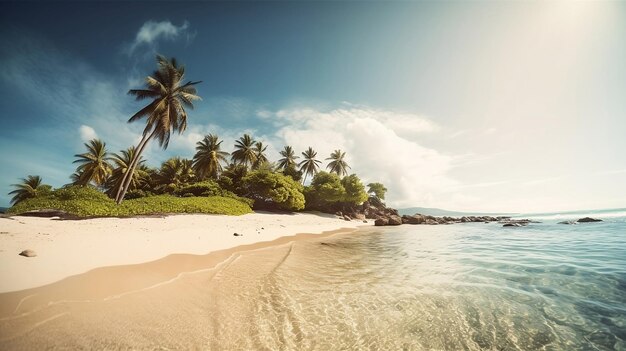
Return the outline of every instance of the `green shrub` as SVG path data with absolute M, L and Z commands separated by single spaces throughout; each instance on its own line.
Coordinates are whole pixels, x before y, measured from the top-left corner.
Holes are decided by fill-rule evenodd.
M 368 196 L 365 190 L 365 188 L 361 181 L 356 175 L 357 174 L 352 174 L 341 179 L 341 183 L 344 188 L 345 192 L 342 202 L 349 206 L 359 205 L 368 199 Z
M 345 190 L 338 175 L 333 173 L 324 172 L 323 171 L 317 173 L 312 180 L 311 185 L 306 188 L 305 192 L 307 208 L 327 212 L 333 212 L 336 206 L 345 196 Z
M 176 195 L 183 196 L 187 193 L 190 193 L 194 196 L 224 196 L 225 192 L 215 181 L 211 180 L 208 180 L 184 186 L 176 191 L 175 192 Z
M 241 199 L 234 195 L 230 197 L 213 196 L 209 197 L 189 197 L 181 198 L 168 195 L 151 196 L 127 200 L 118 205 L 104 194 L 92 187 L 69 187 L 51 191 L 50 193 L 25 200 L 6 210 L 10 214 L 17 214 L 40 209 L 52 209 L 64 211 L 70 214 L 82 217 L 121 217 L 128 216 L 173 213 L 201 213 L 239 215 L 251 212 L 251 199 Z
M 249 173 L 242 181 L 242 190 L 245 196 L 254 200 L 254 208 L 264 209 L 265 208 L 275 208 L 290 211 L 300 210 L 304 208 L 305 202 L 302 185 L 296 182 L 291 178 L 280 173 L 276 173 L 265 170 L 260 170 Z
M 133 189 L 135 190 L 131 190 L 126 193 L 125 198 L 126 200 L 139 198 L 144 197 L 152 196 L 154 195 L 152 192 L 139 189 Z
M 305 193 L 307 208 L 320 211 L 332 213 L 338 210 L 343 210 L 351 208 L 364 202 L 368 198 L 363 185 L 359 178 L 354 174 L 340 179 L 337 174 L 324 172 L 319 172 L 314 177 L 310 186 L 305 189 Z

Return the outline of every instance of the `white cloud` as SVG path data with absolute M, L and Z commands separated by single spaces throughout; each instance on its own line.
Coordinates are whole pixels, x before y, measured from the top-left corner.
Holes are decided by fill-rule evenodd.
M 284 145 L 290 145 L 300 152 L 311 146 L 318 152 L 318 159 L 323 160 L 335 149 L 346 151 L 347 162 L 352 167 L 351 171 L 356 173 L 366 182 L 381 182 L 387 185 L 389 192 L 387 197 L 390 204 L 396 206 L 413 206 L 419 204 L 426 206 L 434 203 L 442 191 L 457 183 L 446 174 L 451 167 L 452 158 L 435 150 L 422 146 L 409 137 L 419 133 L 431 132 L 437 129 L 435 124 L 419 116 L 363 107 L 349 107 L 325 111 L 309 108 L 287 109 L 274 112 L 273 117 L 280 120 L 282 125 L 271 139 L 271 144 L 279 150 Z M 270 111 L 264 110 L 263 117 L 269 118 Z
M 93 128 L 89 126 L 85 125 L 81 125 L 79 128 L 79 132 L 81 140 L 85 142 L 86 142 L 93 139 L 97 139 L 97 134 Z
M 184 35 L 187 40 L 191 39 L 192 35 L 188 33 L 189 24 L 186 20 L 182 25 L 177 26 L 168 21 L 154 22 L 156 21 L 146 21 L 140 28 L 137 33 L 133 42 L 128 46 L 128 55 L 132 54 L 139 46 L 146 46 L 155 49 L 158 41 L 162 39 L 172 41 Z

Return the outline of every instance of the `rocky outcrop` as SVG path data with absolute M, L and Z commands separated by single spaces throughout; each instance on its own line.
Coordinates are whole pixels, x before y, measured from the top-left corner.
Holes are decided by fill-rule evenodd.
M 485 223 L 498 222 L 504 225 L 509 224 L 508 226 L 525 226 L 533 222 L 527 219 L 513 219 L 507 216 L 500 216 L 496 217 L 490 216 L 465 216 L 456 218 L 448 216 L 438 217 L 427 215 L 417 213 L 413 215 L 406 215 L 400 216 L 397 210 L 386 206 L 381 200 L 375 197 L 371 197 L 361 205 L 354 208 L 335 213 L 339 217 L 345 219 L 357 219 L 363 221 L 367 219 L 375 219 L 374 226 L 385 226 L 390 225 L 394 226 L 403 224 L 420 225 L 443 225 L 459 223 Z
M 597 219 L 589 217 L 585 217 L 577 220 L 578 223 L 586 223 L 595 222 L 599 222 L 603 221 L 601 219 Z
M 385 226 L 389 224 L 389 219 L 387 218 L 379 218 L 374 221 L 375 226 Z
M 402 219 L 400 216 L 396 215 L 390 215 L 388 219 L 388 225 L 401 225 L 402 223 Z

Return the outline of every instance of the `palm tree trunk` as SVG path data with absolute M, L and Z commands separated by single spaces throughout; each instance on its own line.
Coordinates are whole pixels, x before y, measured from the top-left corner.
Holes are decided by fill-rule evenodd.
M 143 144 L 140 143 L 139 149 L 138 149 L 136 154 L 127 171 L 127 176 L 121 187 L 121 192 L 116 200 L 117 204 L 120 204 L 123 200 L 130 185 L 132 179 L 132 175 L 136 168 L 138 162 L 144 149 L 148 142 L 156 133 L 156 128 L 145 140 Z
M 124 184 L 131 173 L 129 171 L 137 158 L 137 152 L 135 152 L 128 167 L 126 172 L 124 174 L 121 181 L 116 193 L 115 200 L 117 203 L 121 202 L 117 200 L 119 200 L 121 192 L 122 192 L 123 184 Z M 147 141 L 147 136 L 144 134 L 138 145 L 136 149 L 138 151 Z
M 302 185 L 304 185 L 308 174 L 308 173 L 309 172 L 305 173 L 302 183 Z

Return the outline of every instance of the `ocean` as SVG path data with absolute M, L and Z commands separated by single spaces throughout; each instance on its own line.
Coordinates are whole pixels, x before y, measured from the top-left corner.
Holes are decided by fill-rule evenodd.
M 523 227 L 505 228 L 496 223 L 475 223 L 433 226 L 409 226 L 374 228 L 347 235 L 338 235 L 318 240 L 298 241 L 286 246 L 243 255 L 220 271 L 212 282 L 215 294 L 222 297 L 214 306 L 219 315 L 211 330 L 218 330 L 212 346 L 233 349 L 408 350 L 626 350 L 626 210 L 610 210 L 591 213 L 541 214 L 529 216 L 542 222 Z M 601 218 L 603 222 L 572 225 L 556 224 L 560 221 L 580 218 L 588 215 Z M 233 327 L 238 333 L 228 333 Z

